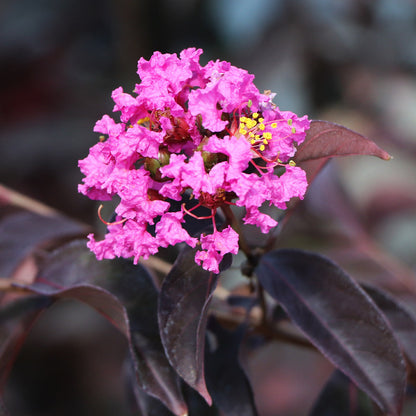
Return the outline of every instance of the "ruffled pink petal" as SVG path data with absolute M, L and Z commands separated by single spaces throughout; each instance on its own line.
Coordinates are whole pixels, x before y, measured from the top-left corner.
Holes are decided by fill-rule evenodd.
M 262 233 L 269 233 L 270 229 L 276 227 L 278 223 L 268 215 L 260 212 L 257 207 L 252 207 L 248 209 L 246 214 L 243 220 L 245 224 L 251 224 L 255 225 L 261 229 Z
M 185 229 L 183 229 L 182 224 L 184 221 L 182 212 L 168 212 L 163 215 L 161 219 L 156 226 L 156 230 L 159 246 L 165 247 L 179 243 L 183 242 L 187 243 L 190 247 L 195 247 L 198 241 L 196 238 L 191 237 Z

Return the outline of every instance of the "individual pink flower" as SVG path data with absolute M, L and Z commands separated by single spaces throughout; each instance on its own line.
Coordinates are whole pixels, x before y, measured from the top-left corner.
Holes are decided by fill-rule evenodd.
M 261 212 L 259 210 L 256 206 L 251 206 L 253 207 L 248 208 L 245 216 L 243 220 L 245 224 L 251 224 L 255 225 L 259 227 L 263 233 L 269 233 L 270 229 L 276 227 L 278 223 L 272 218 L 268 215 Z
M 184 213 L 179 211 L 180 212 L 169 212 L 162 216 L 161 220 L 157 223 L 156 230 L 159 246 L 166 247 L 170 245 L 174 245 L 178 243 L 183 242 L 187 243 L 190 247 L 195 247 L 198 241 L 197 238 L 191 237 L 186 230 L 182 229 L 182 224 L 184 221 Z
M 134 258 L 134 262 L 137 263 L 140 257 L 147 259 L 151 255 L 157 253 L 158 249 L 157 239 L 146 231 L 146 225 L 138 223 L 132 220 L 128 220 L 122 224 L 109 225 L 109 233 L 106 234 L 104 239 L 97 242 L 92 234 L 88 235 L 89 241 L 87 245 L 96 255 L 98 260 L 107 259 L 111 259 L 117 257 Z
M 219 273 L 219 264 L 225 254 L 230 253 L 237 254 L 238 250 L 238 243 L 239 237 L 236 231 L 235 231 L 229 226 L 221 231 L 214 231 L 214 233 L 205 236 L 201 236 L 201 245 L 202 249 L 196 254 L 195 259 L 198 264 L 202 264 L 204 268 L 215 273 Z
M 195 261 L 205 269 L 219 274 L 219 264 L 226 254 L 237 254 L 240 236 L 234 228 L 232 205 L 245 208 L 243 223 L 258 226 L 264 234 L 277 225 L 277 221 L 261 210 L 264 205 L 273 205 L 282 210 L 293 197 L 303 198 L 307 188 L 306 173 L 291 161 L 297 146 L 303 142 L 309 123 L 307 116 L 299 117 L 292 112 L 280 110 L 272 101 L 274 95 L 269 92 L 260 93 L 253 82 L 255 76 L 224 61 L 210 61 L 203 67 L 199 62 L 202 49 L 188 48 L 179 55 L 155 52 L 149 60 L 140 58 L 137 69 L 141 82 L 136 85 L 133 97 L 120 87 L 113 91 L 114 111 L 120 112 L 120 124 L 106 114 L 97 122 L 93 131 L 101 133 L 100 142 L 91 148 L 88 156 L 79 162 L 79 167 L 85 176 L 78 190 L 94 200 L 117 200 L 114 223 L 107 222 L 108 232 L 103 239 L 98 241 L 90 234 L 88 245 L 98 258 L 131 257 L 136 261 L 156 253 L 160 247 L 184 243 L 196 248 Z M 190 234 L 186 223 L 189 217 L 212 220 L 212 231 L 206 231 L 198 236 Z M 224 210 L 226 221 L 222 228 L 216 223 L 216 212 Z M 201 217 L 195 214 L 200 207 L 205 207 L 207 214 Z M 182 201 L 189 198 L 194 201 L 191 208 Z

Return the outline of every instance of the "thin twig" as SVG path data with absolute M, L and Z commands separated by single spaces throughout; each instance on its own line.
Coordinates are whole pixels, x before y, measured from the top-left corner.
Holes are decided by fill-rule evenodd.
M 0 204 L 8 204 L 23 208 L 32 212 L 48 216 L 53 215 L 57 213 L 57 211 L 51 207 L 40 202 L 8 188 L 0 184 Z

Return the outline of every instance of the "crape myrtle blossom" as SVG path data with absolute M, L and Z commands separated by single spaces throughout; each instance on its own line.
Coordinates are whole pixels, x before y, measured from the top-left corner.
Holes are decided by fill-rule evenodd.
M 135 262 L 156 253 L 159 248 L 183 242 L 198 249 L 194 260 L 208 270 L 218 273 L 221 260 L 226 253 L 238 253 L 239 235 L 228 222 L 220 229 L 215 222 L 215 212 L 221 208 L 229 212 L 229 205 L 245 207 L 244 223 L 258 226 L 264 234 L 277 225 L 277 221 L 261 211 L 262 204 L 269 204 L 284 210 L 291 197 L 303 198 L 307 185 L 305 172 L 291 161 L 309 126 L 309 120 L 288 111 L 281 111 L 272 101 L 273 95 L 269 92 L 260 93 L 253 83 L 254 75 L 223 61 L 211 61 L 203 67 L 198 61 L 203 50 L 190 48 L 181 52 L 180 56 L 155 52 L 148 61 L 141 58 L 138 63 L 138 72 L 141 82 L 135 86 L 134 96 L 124 92 L 121 87 L 113 91 L 114 111 L 120 112 L 120 123 L 105 114 L 96 124 L 94 130 L 102 134 L 98 143 L 91 148 L 88 156 L 78 164 L 85 177 L 78 190 L 92 199 L 105 201 L 118 197 L 119 203 L 115 210 L 116 216 L 103 240 L 98 241 L 90 234 L 88 245 L 98 258 L 133 257 Z M 183 226 L 187 216 L 197 217 L 193 211 L 200 206 L 208 208 L 211 213 L 213 232 L 196 237 L 190 235 Z M 185 193 L 195 200 L 193 208 L 174 209 L 172 201 L 183 201 Z

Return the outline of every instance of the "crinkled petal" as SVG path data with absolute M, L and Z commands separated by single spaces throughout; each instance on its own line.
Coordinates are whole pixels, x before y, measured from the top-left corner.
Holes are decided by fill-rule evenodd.
M 236 205 L 243 206 L 247 208 L 254 207 L 260 207 L 267 198 L 269 192 L 266 184 L 262 178 L 254 174 L 246 174 L 242 173 L 239 177 L 233 184 L 233 190 L 236 194 L 238 196 L 238 200 L 236 201 Z
M 198 251 L 195 256 L 195 262 L 200 265 L 206 270 L 210 271 L 217 274 L 219 273 L 219 265 L 223 257 L 214 249 L 211 249 L 207 251 L 202 250 Z
M 108 226 L 108 231 L 103 240 L 98 241 L 90 234 L 88 244 L 98 258 L 133 257 L 135 262 L 157 252 L 158 248 L 184 242 L 194 248 L 199 240 L 190 236 L 183 226 L 185 214 L 195 216 L 192 212 L 174 211 L 172 200 L 181 201 L 186 193 L 196 200 L 195 207 L 204 206 L 213 214 L 224 204 L 233 204 L 246 208 L 245 223 L 257 225 L 265 233 L 278 224 L 274 219 L 259 210 L 267 202 L 283 209 L 292 197 L 302 198 L 307 189 L 306 174 L 299 168 L 287 164 L 282 175 L 282 167 L 275 168 L 288 162 L 296 152 L 296 146 L 303 141 L 310 122 L 307 117 L 299 117 L 292 112 L 282 111 L 272 102 L 273 94 L 267 93 L 261 94 L 253 82 L 253 75 L 224 61 L 216 60 L 201 67 L 199 60 L 202 50 L 188 47 L 178 55 L 156 52 L 147 60 L 140 58 L 137 68 L 141 81 L 135 88 L 135 96 L 125 93 L 121 87 L 113 90 L 114 110 L 120 112 L 120 124 L 106 114 L 95 124 L 94 131 L 108 136 L 90 149 L 89 155 L 78 164 L 85 177 L 78 190 L 91 198 L 103 200 L 119 198 L 119 203 L 115 210 L 116 221 Z M 238 252 L 238 233 L 229 226 L 218 232 L 214 224 L 214 233 L 199 237 L 200 248 L 194 260 L 207 270 L 217 273 L 224 254 Z M 153 236 L 147 229 L 155 230 Z
M 278 223 L 268 215 L 260 212 L 257 207 L 252 207 L 248 209 L 247 208 L 247 212 L 243 220 L 245 224 L 251 224 L 255 225 L 261 229 L 262 233 L 269 233 L 270 229 L 276 227 Z
M 270 172 L 263 177 L 268 193 L 267 198 L 272 204 L 281 209 L 286 209 L 286 202 L 297 196 L 302 199 L 306 191 L 308 185 L 307 183 L 306 174 L 300 167 L 287 166 L 285 173 L 280 176 L 280 177 Z
M 206 235 L 201 236 L 201 248 L 208 250 L 212 248 L 219 252 L 223 256 L 227 253 L 237 254 L 238 250 L 238 243 L 239 237 L 237 232 L 230 226 L 221 231 L 216 231 L 212 234 Z
M 119 204 L 116 209 L 116 213 L 125 218 L 134 219 L 140 223 L 144 223 L 153 224 L 155 218 L 161 215 L 168 210 L 170 206 L 170 202 L 157 199 L 153 200 L 149 198 L 149 192 L 151 181 L 149 173 L 143 168 L 140 169 L 128 171 L 122 186 L 118 193 L 121 199 Z
M 123 88 L 119 87 L 113 91 L 112 96 L 113 100 L 115 104 L 113 111 L 120 111 L 121 113 L 120 118 L 123 122 L 127 122 L 135 116 L 139 110 L 139 108 L 137 100 L 129 94 L 123 92 Z
M 202 235 L 200 239 L 202 249 L 196 253 L 195 260 L 200 265 L 202 261 L 202 267 L 207 270 L 211 271 L 215 273 L 219 273 L 219 265 L 224 255 L 228 253 L 238 254 L 238 245 L 239 235 L 229 225 L 227 228 L 221 231 L 216 231 L 212 234 Z
M 183 221 L 184 223 L 183 213 L 179 211 L 180 212 L 170 212 L 166 213 L 162 216 L 160 221 L 156 225 L 156 230 L 159 246 L 165 247 L 179 243 L 184 242 L 188 244 L 189 246 L 194 247 L 196 246 L 198 240 L 190 236 L 186 230 L 182 226 Z
M 213 153 L 221 153 L 227 155 L 229 159 L 229 165 L 233 168 L 242 172 L 247 168 L 250 161 L 252 159 L 251 146 L 245 138 L 238 138 L 234 136 L 229 137 L 219 138 L 214 135 L 209 138 L 208 143 L 204 146 L 204 150 Z
M 94 235 L 88 235 L 89 241 L 87 245 L 95 254 L 98 260 L 107 259 L 112 259 L 116 257 L 122 257 L 127 258 L 134 257 L 134 262 L 136 265 L 140 257 L 147 259 L 151 255 L 157 253 L 158 249 L 158 245 L 156 239 L 151 234 L 146 231 L 146 226 L 133 221 L 129 220 L 123 224 L 109 225 L 109 231 L 103 240 L 96 241 Z
M 104 115 L 101 119 L 97 121 L 94 128 L 94 132 L 97 132 L 105 134 L 116 137 L 125 129 L 125 125 L 122 123 L 115 123 L 115 122 L 112 118 L 107 115 Z

